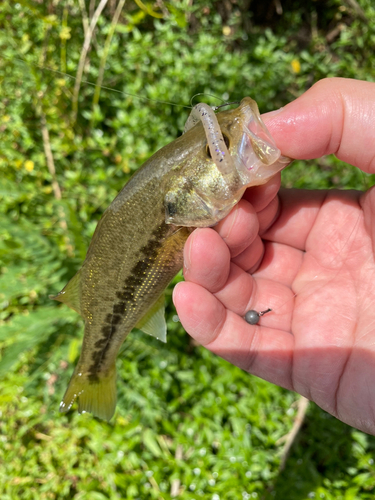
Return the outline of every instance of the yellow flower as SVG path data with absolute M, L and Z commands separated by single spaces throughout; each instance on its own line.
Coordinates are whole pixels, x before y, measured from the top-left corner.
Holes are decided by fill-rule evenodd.
M 118 415 L 116 419 L 116 423 L 121 426 L 125 426 L 129 424 L 129 420 L 128 420 L 122 416 L 120 415 Z
M 27 172 L 32 172 L 34 168 L 34 162 L 30 160 L 26 160 L 28 161 L 25 161 L 24 166 Z
M 224 36 L 229 36 L 231 33 L 231 28 L 228 26 L 224 26 L 222 30 Z
M 61 40 L 69 40 L 71 37 L 71 28 L 67 26 L 63 26 L 60 31 L 59 36 Z
M 291 63 L 292 69 L 294 73 L 299 73 L 301 70 L 301 66 L 299 60 L 295 59 L 293 59 Z

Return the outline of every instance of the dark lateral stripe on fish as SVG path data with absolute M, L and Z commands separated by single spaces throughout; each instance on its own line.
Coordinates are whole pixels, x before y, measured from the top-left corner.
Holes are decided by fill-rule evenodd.
M 88 377 L 91 382 L 98 381 L 98 373 L 104 361 L 110 346 L 110 342 L 117 330 L 117 326 L 121 323 L 126 314 L 129 307 L 134 307 L 136 291 L 143 284 L 145 275 L 155 262 L 160 248 L 164 245 L 164 240 L 171 228 L 164 223 L 151 233 L 152 237 L 145 246 L 141 247 L 140 252 L 142 258 L 134 265 L 125 281 L 124 288 L 120 291 L 116 292 L 116 297 L 121 300 L 113 304 L 113 313 L 107 315 L 106 321 L 101 330 L 103 336 L 94 343 L 95 349 L 92 354 L 92 362 L 88 371 Z

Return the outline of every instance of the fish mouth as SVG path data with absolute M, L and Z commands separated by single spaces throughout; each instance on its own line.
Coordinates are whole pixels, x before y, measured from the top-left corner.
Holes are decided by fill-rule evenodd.
M 236 167 L 242 178 L 245 185 L 248 187 L 252 185 L 259 185 L 265 183 L 274 175 L 290 163 L 291 159 L 282 156 L 271 134 L 264 123 L 260 115 L 258 107 L 253 99 L 245 98 L 241 102 L 242 114 L 241 121 L 242 135 L 238 141 L 237 150 L 233 156 Z

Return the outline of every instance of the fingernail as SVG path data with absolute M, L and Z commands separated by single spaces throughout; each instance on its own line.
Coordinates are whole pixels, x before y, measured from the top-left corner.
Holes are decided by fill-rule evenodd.
M 262 117 L 265 116 L 268 118 L 269 117 L 277 115 L 283 111 L 284 111 L 285 108 L 283 106 L 282 108 L 276 109 L 272 111 L 268 111 L 268 113 L 264 113 L 262 116 Z
M 177 290 L 181 283 L 177 283 L 174 287 L 172 294 L 172 299 L 174 303 L 174 301 L 175 297 L 177 293 Z
M 222 239 L 225 241 L 228 239 L 233 228 L 238 217 L 238 213 L 239 209 L 237 204 L 230 215 L 231 219 L 231 224 L 226 232 L 226 234 L 224 235 L 222 235 Z
M 184 271 L 190 269 L 191 265 L 191 254 L 192 246 L 195 236 L 195 234 L 198 229 L 195 229 L 191 235 L 190 235 L 184 248 Z
M 286 108 L 282 107 L 278 109 L 273 111 L 262 114 L 262 119 L 268 119 L 273 117 L 281 112 Z

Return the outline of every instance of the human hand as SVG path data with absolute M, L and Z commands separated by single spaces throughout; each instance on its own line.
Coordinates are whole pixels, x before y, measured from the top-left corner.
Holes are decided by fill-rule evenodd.
M 373 188 L 364 194 L 353 191 L 321 191 L 281 190 L 278 198 L 279 180 L 278 176 L 265 185 L 247 190 L 243 199 L 228 216 L 213 229 L 196 229 L 188 239 L 184 253 L 184 282 L 176 285 L 173 296 L 179 317 L 187 332 L 213 352 L 245 370 L 278 385 L 300 393 L 343 421 L 368 433 L 375 434 L 375 245 L 375 192 Z M 280 111 L 264 117 L 267 125 L 283 155 L 299 159 L 310 159 L 333 153 L 339 158 L 368 172 L 375 172 L 375 84 L 347 79 L 327 79 L 320 82 Z M 248 309 L 262 311 L 269 308 L 273 311 L 261 317 L 259 325 L 248 325 L 243 318 Z

